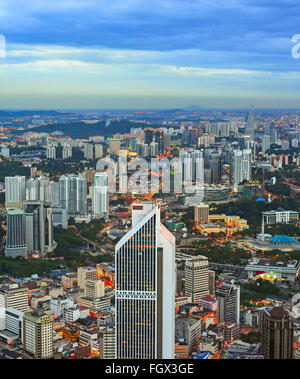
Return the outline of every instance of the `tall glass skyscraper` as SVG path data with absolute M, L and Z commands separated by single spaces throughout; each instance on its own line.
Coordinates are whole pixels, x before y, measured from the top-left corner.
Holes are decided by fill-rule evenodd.
M 116 272 L 116 286 L 115 290 L 116 302 L 116 358 L 122 359 L 174 359 L 175 307 L 175 238 L 160 221 L 160 205 L 155 203 L 132 204 L 132 230 L 125 235 L 116 246 L 115 252 Z
M 15 258 L 19 256 L 27 257 L 27 248 L 25 238 L 25 215 L 23 210 L 14 209 L 12 210 L 8 210 L 7 215 L 7 236 L 5 250 L 5 256 Z
M 254 136 L 256 125 L 254 111 L 254 107 L 252 106 L 249 112 L 246 124 L 245 131 L 245 135 L 247 135 L 253 138 Z

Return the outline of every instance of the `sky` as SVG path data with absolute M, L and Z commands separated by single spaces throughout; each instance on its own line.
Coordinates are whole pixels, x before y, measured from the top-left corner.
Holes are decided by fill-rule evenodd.
M 0 32 L 6 40 L 6 56 L 0 59 L 0 109 L 18 108 L 22 109 L 119 108 L 177 108 L 194 104 L 205 107 L 247 107 L 253 104 L 256 108 L 271 107 L 300 107 L 300 58 L 292 58 L 292 47 L 300 54 L 300 0 L 92 0 L 0 0 Z M 299 49 L 295 45 L 299 40 Z

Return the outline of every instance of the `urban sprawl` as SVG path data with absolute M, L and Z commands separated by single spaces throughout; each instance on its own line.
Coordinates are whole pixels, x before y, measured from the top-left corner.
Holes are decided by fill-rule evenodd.
M 60 359 L 300 359 L 300 220 L 300 110 L 205 110 L 198 107 L 161 111 L 40 111 L 0 112 L 0 358 L 15 359 L 53 358 Z

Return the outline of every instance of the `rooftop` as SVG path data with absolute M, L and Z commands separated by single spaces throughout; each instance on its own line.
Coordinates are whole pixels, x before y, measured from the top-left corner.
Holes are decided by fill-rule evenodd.
M 201 300 L 213 302 L 217 301 L 216 300 L 215 298 L 209 295 L 202 297 L 199 299 Z
M 271 238 L 270 239 L 271 242 L 276 243 L 296 243 L 296 240 L 294 238 L 284 235 L 279 235 L 275 236 Z

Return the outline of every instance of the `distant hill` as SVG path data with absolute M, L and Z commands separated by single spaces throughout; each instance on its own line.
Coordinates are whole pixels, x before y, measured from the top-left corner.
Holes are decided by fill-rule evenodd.
M 51 124 L 34 128 L 27 131 L 38 133 L 47 133 L 51 134 L 55 131 L 61 131 L 65 136 L 69 136 L 72 138 L 86 138 L 99 135 L 101 136 L 108 137 L 118 133 L 124 134 L 129 133 L 131 128 L 146 127 L 150 125 L 143 123 L 136 123 L 124 120 L 120 121 L 111 121 L 109 125 L 110 126 L 106 126 L 106 121 L 101 121 L 96 123 L 88 124 L 83 122 L 79 122 L 55 124 Z M 23 134 L 24 130 L 22 131 L 17 131 L 16 134 Z
M 3 117 L 32 117 L 36 115 L 45 116 L 51 116 L 66 115 L 70 115 L 73 113 L 64 112 L 41 110 L 32 110 L 16 111 L 0 110 L 0 118 Z
M 184 107 L 183 110 L 185 111 L 192 112 L 203 111 L 205 108 L 195 105 L 189 105 L 191 106 Z
M 177 108 L 179 109 L 170 109 L 164 110 L 160 113 L 170 113 L 183 112 L 183 109 Z

